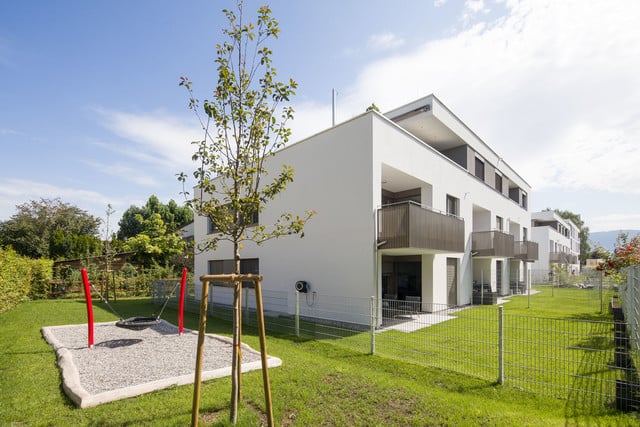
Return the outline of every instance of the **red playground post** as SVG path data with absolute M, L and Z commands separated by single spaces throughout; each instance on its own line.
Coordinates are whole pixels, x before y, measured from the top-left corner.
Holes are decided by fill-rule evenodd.
M 81 271 L 86 301 L 88 321 L 88 346 L 91 350 L 94 346 L 94 323 L 91 294 L 90 286 L 86 270 L 84 267 Z
M 183 335 L 184 325 L 183 319 L 184 311 L 184 300 L 186 283 L 187 273 L 187 268 L 183 268 L 182 275 L 181 286 L 179 298 L 179 307 L 178 314 L 179 318 L 178 321 L 179 335 Z

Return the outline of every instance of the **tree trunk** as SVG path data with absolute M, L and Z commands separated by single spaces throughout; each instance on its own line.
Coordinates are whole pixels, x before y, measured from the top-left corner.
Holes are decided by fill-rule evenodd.
M 241 369 L 240 356 L 241 334 L 241 298 L 241 283 L 234 283 L 233 325 L 233 338 L 232 361 L 232 390 L 230 416 L 230 420 L 232 424 L 236 424 L 237 418 L 238 404 L 240 397 L 240 381 Z M 240 274 L 240 260 L 239 245 L 237 241 L 234 241 L 234 248 L 235 274 Z

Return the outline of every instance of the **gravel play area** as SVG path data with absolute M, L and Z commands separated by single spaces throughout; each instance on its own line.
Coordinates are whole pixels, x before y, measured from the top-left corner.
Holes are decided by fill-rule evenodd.
M 135 396 L 175 385 L 193 384 L 198 332 L 186 330 L 183 335 L 179 335 L 177 327 L 164 321 L 156 325 L 139 331 L 116 327 L 114 322 L 94 324 L 94 349 L 89 349 L 87 345 L 87 324 L 44 327 L 42 333 L 47 342 L 53 346 L 58 356 L 58 364 L 61 370 L 64 391 L 79 407 L 89 407 L 112 401 Z M 205 341 L 202 374 L 202 381 L 231 375 L 232 339 L 207 333 Z M 243 372 L 261 368 L 260 352 L 244 344 L 241 351 Z M 282 365 L 281 359 L 269 356 L 268 364 L 270 368 Z

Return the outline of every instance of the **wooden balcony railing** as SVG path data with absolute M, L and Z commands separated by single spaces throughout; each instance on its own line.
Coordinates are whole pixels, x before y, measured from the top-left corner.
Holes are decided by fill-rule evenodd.
M 512 235 L 498 231 L 483 231 L 479 232 L 472 232 L 472 252 L 474 256 L 497 257 L 512 258 L 514 254 L 514 238 Z
M 514 258 L 520 259 L 526 261 L 535 261 L 539 259 L 538 250 L 538 245 L 536 242 L 526 241 L 514 241 Z
M 549 252 L 549 262 L 553 263 L 566 264 L 578 264 L 578 256 L 563 252 Z
M 445 252 L 464 252 L 464 221 L 457 217 L 440 213 L 426 208 L 414 202 L 403 202 L 385 206 L 378 210 L 378 240 L 381 248 L 387 249 L 404 248 L 413 248 L 428 249 Z

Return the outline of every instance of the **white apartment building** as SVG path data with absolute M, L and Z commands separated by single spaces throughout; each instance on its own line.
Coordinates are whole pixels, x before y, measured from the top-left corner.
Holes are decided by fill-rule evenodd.
M 580 273 L 580 245 L 579 228 L 570 220 L 561 217 L 553 211 L 532 212 L 532 240 L 538 243 L 539 251 L 539 259 L 532 264 L 532 281 L 537 282 L 549 282 L 553 264 L 558 265 L 568 273 Z
M 481 283 L 497 296 L 527 286 L 531 262 L 537 259 L 537 244 L 530 240 L 529 184 L 440 101 L 433 94 L 384 114 L 369 111 L 283 149 L 270 159 L 268 167 L 278 171 L 284 163 L 295 169 L 294 182 L 260 214 L 259 222 L 269 224 L 282 212 L 302 213 L 313 209 L 318 213 L 305 225 L 305 238 L 289 237 L 269 241 L 260 246 L 247 244 L 242 248 L 243 272 L 264 274 L 265 311 L 294 314 L 296 297 L 294 286 L 299 281 L 307 282 L 306 304 L 300 304 L 301 315 L 315 317 L 320 312 L 336 321 L 359 323 L 368 316 L 371 296 L 376 300 L 420 301 L 420 311 L 435 311 L 440 304 L 467 305 L 473 303 L 474 285 L 478 291 Z M 217 250 L 195 254 L 195 276 L 231 272 L 232 249 L 222 241 Z M 229 288 L 211 287 L 212 301 L 231 305 L 232 292 Z M 211 232 L 206 218 L 196 217 L 195 238 L 199 242 Z M 336 311 L 322 305 L 337 300 L 349 303 L 348 313 Z M 200 296 L 200 282 L 196 278 L 196 296 Z

